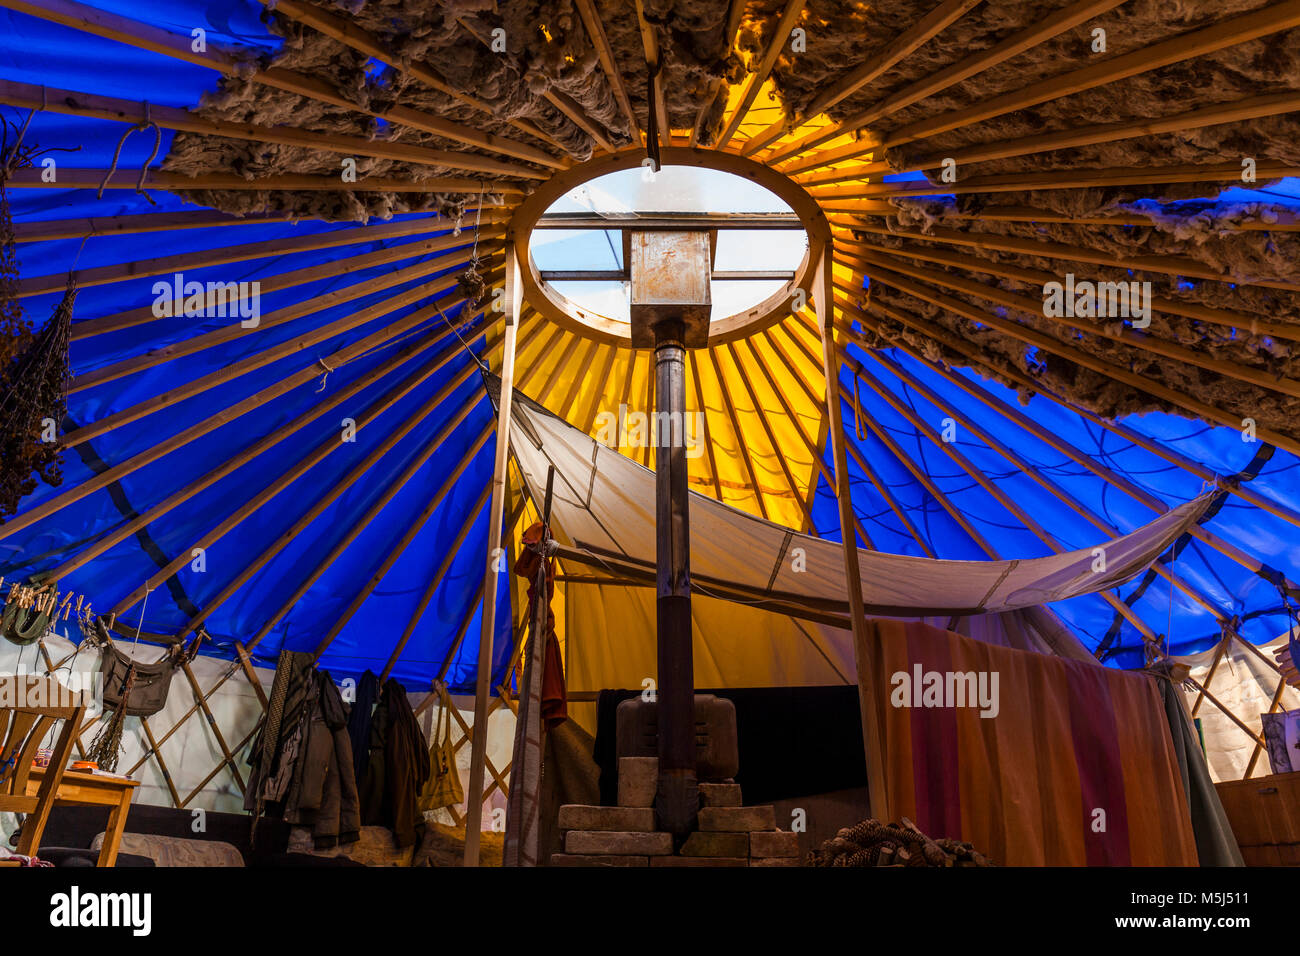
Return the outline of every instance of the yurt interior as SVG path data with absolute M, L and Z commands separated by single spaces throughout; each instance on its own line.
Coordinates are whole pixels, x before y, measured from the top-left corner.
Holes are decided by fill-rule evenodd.
M 1300 365 L 1300 67 L 1300 0 L 0 0 L 0 868 L 104 869 L 296 867 L 303 874 L 374 868 L 780 868 L 940 869 L 1066 868 L 1300 866 Z

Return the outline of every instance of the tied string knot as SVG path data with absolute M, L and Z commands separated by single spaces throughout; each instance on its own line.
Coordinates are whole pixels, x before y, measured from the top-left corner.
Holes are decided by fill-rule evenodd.
M 323 369 L 323 373 L 320 379 L 320 385 L 316 392 L 318 393 L 323 392 L 326 387 L 329 374 L 336 369 L 327 364 L 323 358 L 317 356 L 317 364 Z

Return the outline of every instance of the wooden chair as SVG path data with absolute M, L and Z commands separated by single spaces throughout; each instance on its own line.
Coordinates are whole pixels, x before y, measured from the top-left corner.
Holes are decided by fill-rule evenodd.
M 0 811 L 28 814 L 22 826 L 17 853 L 28 856 L 37 855 L 41 838 L 85 713 L 85 704 L 65 705 L 74 699 L 73 693 L 54 678 L 46 676 L 21 675 L 0 677 Z M 63 725 L 53 749 L 49 766 L 34 797 L 26 794 L 32 764 L 43 741 L 60 720 Z

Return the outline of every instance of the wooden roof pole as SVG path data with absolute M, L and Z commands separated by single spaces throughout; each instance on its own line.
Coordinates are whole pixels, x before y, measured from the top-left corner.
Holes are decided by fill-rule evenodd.
M 648 110 L 652 109 L 658 120 L 658 134 L 659 146 L 671 146 L 671 131 L 663 85 L 661 56 L 658 39 L 654 26 L 649 23 L 645 13 L 644 0 L 633 0 L 638 27 L 641 38 L 646 66 L 649 73 L 647 91 L 648 100 L 647 104 Z M 648 128 L 645 135 L 649 136 Z
M 460 252 L 403 267 L 362 282 L 345 286 L 261 316 L 256 331 L 277 327 L 314 313 L 416 280 L 424 279 L 432 273 L 444 271 L 469 262 L 473 256 L 472 250 L 467 248 Z M 69 387 L 69 393 L 75 393 L 149 369 L 161 364 L 256 334 L 254 330 L 243 326 L 242 321 L 237 321 L 208 332 L 101 367 L 75 377 Z M 419 300 L 428 289 L 416 286 L 394 296 L 394 301 L 404 304 Z M 348 268 L 336 266 L 337 274 L 346 274 Z M 430 243 L 416 243 L 429 248 Z
M 1022 53 L 1121 4 L 1127 0 L 1081 0 L 1068 7 L 1058 11 L 990 48 L 971 55 L 951 66 L 907 86 L 862 112 L 764 157 L 765 162 L 774 165 L 854 130 L 858 130 Z M 819 152 L 784 169 L 787 174 L 813 168 L 821 161 Z
M 716 375 L 726 411 L 741 459 L 744 464 L 762 517 L 766 519 L 770 518 L 765 502 L 762 488 L 759 482 L 746 441 L 739 424 L 738 415 L 717 356 L 719 347 L 715 346 L 706 350 Z
M 882 686 L 873 666 L 874 648 L 869 647 L 860 569 L 853 527 L 853 517 L 839 389 L 839 373 L 843 359 L 834 339 L 834 319 L 832 243 L 828 241 L 813 284 L 814 301 L 823 343 L 823 368 L 827 391 L 828 427 L 832 447 L 848 597 L 851 617 L 871 815 L 880 821 L 892 820 L 885 772 L 885 741 L 880 710 Z
M 575 423 L 585 433 L 590 434 L 595 425 L 596 418 L 602 410 L 600 406 L 604 397 L 604 389 L 610 378 L 619 351 L 618 347 L 610 345 L 602 346 L 605 355 L 605 359 L 596 377 L 589 381 L 600 384 L 592 390 L 593 394 L 587 409 Z
M 553 411 L 562 419 L 572 425 L 569 416 L 578 397 L 579 392 L 600 344 L 592 340 L 588 340 L 582 345 L 582 350 L 574 363 L 575 368 L 583 370 L 583 374 L 574 374 L 567 390 L 558 403 L 553 407 Z
M 484 507 L 488 503 L 491 486 L 486 484 L 478 499 L 466 512 L 466 517 L 442 561 L 423 592 L 403 632 L 391 653 L 380 677 L 381 684 L 388 678 L 414 632 L 470 531 L 476 522 Z M 468 615 L 472 617 L 472 606 Z
M 261 278 L 258 292 L 261 296 L 346 273 L 402 261 L 415 256 L 405 250 L 410 244 L 384 247 L 362 255 L 349 257 L 343 265 L 338 261 L 330 261 Z M 74 322 L 71 331 L 71 340 L 78 341 L 108 332 L 120 331 L 159 320 L 151 304 L 97 318 Z M 245 297 L 238 290 L 233 297 L 235 302 L 243 301 Z M 470 237 L 465 244 L 473 243 L 473 229 L 467 231 Z
M 327 412 L 352 398 L 422 352 L 446 340 L 449 332 L 440 337 L 426 336 L 416 342 L 411 349 L 402 351 L 340 391 L 323 397 L 321 401 L 276 430 L 242 449 L 234 456 L 131 520 L 119 526 L 50 572 L 49 576 L 57 580 L 71 573 L 220 480 Z M 438 370 L 458 352 L 458 345 L 447 350 L 369 406 L 363 414 L 369 419 L 381 413 Z M 480 329 L 468 339 L 472 342 L 481 337 L 487 329 Z
M 947 216 L 954 219 L 1000 222 L 1058 223 L 1080 225 L 1127 226 L 1151 226 L 1151 217 L 1134 214 L 1107 214 L 1092 216 L 1077 216 L 1044 209 L 1020 205 L 985 205 L 977 212 L 952 209 L 947 211 Z M 1276 209 L 1277 222 L 1266 222 L 1262 220 L 1223 223 L 1221 228 L 1231 232 L 1244 231 L 1269 231 L 1292 232 L 1300 231 L 1300 217 L 1283 209 Z M 896 207 L 887 204 L 870 210 L 851 210 L 854 215 L 889 218 L 897 213 Z M 844 215 L 831 214 L 827 217 L 832 226 L 850 230 L 865 219 L 855 221 Z
M 802 111 L 803 116 L 811 118 L 819 115 L 855 93 L 907 57 L 983 0 L 943 0 L 927 14 L 865 61 L 820 92 Z
M 653 351 L 647 351 L 647 371 L 645 401 L 645 409 L 647 416 L 651 416 L 656 408 L 656 392 L 657 384 L 655 372 L 655 356 Z M 654 456 L 656 451 L 653 439 L 653 429 L 647 429 L 645 445 L 642 451 L 644 466 L 648 468 L 654 466 Z
M 1214 358 L 1197 351 L 1155 336 L 1150 336 L 1128 329 L 1116 332 L 1099 323 L 1094 326 L 1083 327 L 1081 323 L 1066 318 L 1049 317 L 1055 322 L 1069 329 L 1127 345 L 1138 351 L 1154 354 L 1265 390 L 1292 397 L 1300 397 L 1300 381 L 1271 373 L 1260 368 Z M 889 270 L 905 276 L 917 273 L 937 286 L 966 293 L 1024 314 L 1042 314 L 1040 303 L 1027 297 L 1005 292 L 994 286 L 915 268 L 888 257 L 867 254 L 867 262 L 886 263 Z M 890 274 L 877 269 L 873 274 L 887 285 L 895 285 L 894 278 L 883 278 Z
M 241 503 L 239 507 L 187 548 L 182 549 L 178 557 L 152 575 L 146 582 L 114 606 L 113 613 L 120 616 L 153 589 L 190 562 L 193 549 L 207 549 L 331 454 L 339 449 L 343 444 L 336 435 L 325 439 L 308 455 L 301 459 L 254 495 Z M 381 447 L 387 449 L 399 438 L 409 433 L 437 405 L 431 400 L 422 407 L 421 414 L 414 415 L 395 431 Z M 458 387 L 468 380 L 475 371 L 475 366 L 470 364 L 437 393 L 436 399 L 444 400 Z M 330 500 L 334 500 L 343 489 L 336 486 L 331 492 Z
M 54 497 L 14 516 L 0 528 L 0 540 L 17 530 L 21 530 L 125 476 L 229 422 L 320 376 L 320 365 L 312 365 L 298 370 L 284 379 L 223 410 L 218 411 L 187 429 L 160 442 L 156 445 Z M 422 321 L 421 314 L 397 321 L 358 342 L 336 350 L 327 357 L 331 367 L 337 368 L 409 330 Z
M 542 180 L 549 178 L 549 172 L 466 151 L 442 150 L 411 143 L 311 131 L 286 125 L 262 125 L 207 118 L 183 108 L 150 104 L 119 98 L 4 80 L 0 80 L 0 104 L 124 123 L 151 122 L 161 128 L 223 138 L 275 144 L 352 157 L 366 157 L 516 178 Z
M 844 241 L 841 245 L 858 249 L 870 249 L 896 257 L 954 266 L 965 271 L 1000 277 L 1027 284 L 1033 287 L 1060 280 L 1060 274 L 964 254 L 945 248 L 923 247 L 911 244 L 893 247 Z M 1187 301 L 1151 296 L 1151 310 L 1167 315 L 1174 315 L 1235 329 L 1246 334 L 1268 335 L 1293 341 L 1300 341 L 1300 327 L 1260 320 L 1254 315 L 1229 311 Z
M 321 175 L 288 173 L 248 179 L 236 173 L 222 172 L 203 173 L 193 177 L 154 168 L 145 172 L 143 188 L 173 191 L 186 191 L 207 189 L 253 191 L 278 190 L 339 191 L 342 184 L 338 175 Z M 7 182 L 9 187 L 59 189 L 78 188 L 137 189 L 140 174 L 121 169 L 106 183 L 110 169 L 60 169 L 57 183 L 42 179 L 43 169 L 25 168 L 14 173 Z M 483 191 L 485 180 L 454 177 L 435 177 L 422 180 L 359 176 L 354 188 L 358 190 L 393 193 L 432 193 L 445 192 L 478 195 Z M 491 181 L 491 192 L 514 196 L 524 195 L 524 189 L 509 182 Z
M 414 78 L 424 85 L 447 95 L 493 119 L 499 119 L 500 107 L 473 97 L 447 82 L 425 62 L 412 62 L 400 53 L 390 50 L 380 38 L 364 30 L 354 21 L 316 5 L 298 0 L 261 0 L 266 6 L 335 40 Z M 532 147 L 496 135 L 486 134 L 472 127 L 458 126 L 432 114 L 397 106 L 382 115 L 388 119 L 485 148 L 507 153 L 558 168 L 562 165 L 553 157 Z M 507 124 L 563 150 L 558 141 L 531 122 L 520 119 L 504 119 Z M 277 69 L 254 76 L 261 82 L 278 86 L 283 82 Z
M 429 241 L 441 241 L 440 249 L 473 243 L 474 231 L 472 227 L 464 231 L 461 236 L 452 236 L 450 223 L 423 218 L 378 226 L 365 226 L 214 248 L 81 270 L 75 272 L 78 288 L 156 276 L 308 251 L 314 251 L 430 233 L 445 233 L 429 237 Z M 55 273 L 27 276 L 19 282 L 19 296 L 23 297 L 63 291 L 67 277 L 67 269 Z M 498 237 L 504 234 L 504 228 L 483 229 L 480 235 Z M 489 214 L 489 221 L 500 217 L 495 211 Z
M 852 441 L 847 441 L 845 447 L 880 495 L 924 553 L 931 557 L 937 557 L 927 540 L 918 531 L 889 488 Z M 771 334 L 771 330 L 766 330 L 764 334 L 790 373 L 800 384 L 815 406 L 825 415 L 824 397 L 816 395 L 804 379 L 796 370 L 792 359 L 776 339 Z M 796 331 L 808 328 L 797 321 L 783 325 L 782 330 L 810 360 L 815 357 L 797 338 Z M 835 484 L 833 474 L 822 470 L 828 486 L 834 490 Z M 843 308 L 842 300 L 836 299 L 837 305 Z M 858 521 L 856 510 L 853 517 Z
M 1142 137 L 1201 128 L 1284 114 L 1300 110 L 1300 93 L 1287 92 L 1246 97 L 1163 117 L 1069 128 L 1035 136 L 980 143 L 949 152 L 960 168 L 989 161 L 1114 142 Z M 864 167 L 868 172 L 910 172 L 941 167 L 949 156 L 927 155 L 905 164 L 898 170 L 883 161 Z M 816 180 L 800 178 L 800 182 L 812 183 Z
M 357 328 L 382 315 L 390 314 L 409 305 L 457 288 L 456 276 L 448 276 L 427 285 L 420 285 L 388 298 L 328 324 L 314 328 L 293 339 L 276 344 L 236 362 L 184 383 L 169 391 L 142 401 L 65 434 L 62 443 L 64 447 L 72 447 L 106 433 L 117 427 L 140 419 L 182 400 L 202 393 L 293 354 L 297 354 L 344 332 Z M 402 326 L 396 335 L 439 314 L 439 305 L 430 305 L 394 324 Z M 309 367 L 318 374 L 309 377 L 318 377 L 321 370 L 317 363 Z M 489 260 L 489 265 L 496 266 L 496 261 Z
M 874 391 L 901 415 L 920 433 L 957 465 L 1027 529 L 1055 553 L 1060 554 L 1063 550 L 1058 540 L 1052 535 L 1027 511 L 1003 491 L 963 454 L 950 443 L 943 441 L 930 425 L 923 421 L 904 403 L 899 400 L 859 364 L 855 371 Z M 1124 601 L 1108 591 L 1095 592 L 1122 615 L 1152 644 L 1158 643 L 1158 637 Z M 969 429 L 969 423 L 962 421 L 963 425 Z
M 1105 520 L 1085 504 L 1068 495 L 1053 481 L 1049 479 L 1012 449 L 969 420 L 963 423 L 969 432 L 1018 470 L 1110 538 L 1126 533 L 1113 524 Z M 1207 596 L 1165 565 L 1157 563 L 1151 567 L 1154 572 L 1210 613 L 1220 625 L 1226 625 L 1230 616 L 1230 611 L 1217 605 Z M 946 408 L 949 404 L 918 379 L 883 353 L 875 353 L 873 358 L 914 389 L 936 408 Z M 985 404 L 991 409 L 998 411 L 990 395 Z M 1018 421 L 1007 413 L 1008 420 Z M 955 417 L 956 411 L 949 411 Z
M 849 186 L 810 187 L 807 191 L 821 202 L 839 200 L 977 194 L 1015 193 L 1046 189 L 1078 189 L 1102 186 L 1148 186 L 1156 184 L 1213 182 L 1231 185 L 1240 183 L 1242 168 L 1238 162 L 1215 164 L 1188 164 L 1166 167 L 1124 167 L 1093 169 L 1069 169 L 975 176 L 950 184 L 932 185 L 927 182 L 903 181 L 868 183 Z M 1259 179 L 1300 176 L 1300 167 L 1281 162 L 1265 161 L 1256 166 Z
M 476 403 L 469 403 L 426 445 L 424 453 L 390 484 L 383 497 L 375 502 L 362 518 L 316 567 L 307 580 L 299 585 L 288 601 L 284 602 L 273 618 L 262 626 L 248 645 L 251 650 L 310 588 L 364 528 L 382 509 L 445 439 L 471 412 Z M 398 435 L 370 453 L 333 491 L 329 501 L 319 502 L 279 539 L 272 548 L 262 555 L 233 581 L 203 613 L 208 614 L 219 601 L 229 597 L 263 565 L 282 549 L 305 527 L 318 517 L 335 497 L 352 484 L 403 436 Z M 436 401 L 429 402 L 407 422 L 412 427 L 441 401 L 441 396 L 435 396 Z M 188 623 L 187 628 L 193 628 L 201 620 L 202 616 Z M 532 335 L 541 328 L 540 322 L 534 329 Z
M 51 22 L 230 75 L 238 74 L 246 60 L 245 51 L 223 48 L 209 41 L 206 52 L 192 50 L 193 38 L 188 34 L 180 35 L 72 0 L 0 0 L 0 6 Z M 339 108 L 385 119 L 393 123 L 429 132 L 454 140 L 521 159 L 557 166 L 563 165 L 545 152 L 531 146 L 448 121 L 432 114 L 398 106 L 386 112 L 371 111 L 349 99 L 324 80 L 280 68 L 252 72 L 251 79 L 255 82 Z M 488 116 L 494 115 L 492 106 L 446 86 L 442 91 Z M 508 121 L 518 129 L 554 145 L 553 140 L 523 120 Z M 280 12 L 289 14 L 290 3 L 280 4 Z M 357 34 L 362 32 L 351 24 Z
M 704 400 L 702 384 L 696 359 L 695 350 L 687 351 L 687 360 L 690 378 L 694 385 L 698 408 L 703 424 L 706 455 L 714 488 L 715 499 L 719 502 L 723 501 L 720 480 L 708 416 L 708 410 Z
M 172 231 L 232 225 L 263 225 L 296 222 L 295 217 L 286 213 L 263 213 L 240 217 L 215 210 L 189 210 L 163 213 L 126 214 L 118 217 L 87 217 L 18 223 L 14 225 L 15 240 L 18 244 L 73 238 L 134 234 L 162 231 Z
M 893 131 L 885 145 L 890 148 L 984 121 L 1011 112 L 1122 80 L 1166 66 L 1220 50 L 1300 25 L 1300 0 L 1288 0 L 1229 19 L 1220 20 L 1209 26 L 1173 37 L 1119 56 L 1104 60 L 965 107 L 912 123 Z
M 754 408 L 764 433 L 783 473 L 792 496 L 797 502 L 804 516 L 804 530 L 816 537 L 821 537 L 815 526 L 811 510 L 803 494 L 799 492 L 798 484 L 780 445 L 777 441 L 765 412 L 759 402 L 757 395 L 742 366 L 733 344 L 729 343 L 723 347 L 730 359 Z M 864 542 L 870 547 L 875 547 L 854 514 L 854 523 Z M 819 458 L 814 452 L 813 457 L 814 463 L 818 462 Z M 803 437 L 801 429 L 799 435 Z
M 487 735 L 487 709 L 491 676 L 493 643 L 495 634 L 497 597 L 503 576 L 509 569 L 499 567 L 506 491 L 506 470 L 509 457 L 511 411 L 513 397 L 517 324 L 522 310 L 522 289 L 519 277 L 520 266 L 512 245 L 507 250 L 505 306 L 506 329 L 502 365 L 488 540 L 484 564 L 485 594 L 476 675 L 474 738 L 471 749 L 470 775 L 466 797 L 467 814 L 464 862 L 467 867 L 478 867 L 479 858 Z
M 640 137 L 640 128 L 631 104 L 622 75 L 617 66 L 610 43 L 597 9 L 594 0 L 575 0 L 580 16 L 616 99 L 628 122 L 634 137 Z
M 767 80 L 791 32 L 805 8 L 806 0 L 786 0 L 785 8 L 776 26 L 770 42 L 756 69 L 748 75 L 746 87 L 741 99 L 713 148 L 725 149 L 747 115 L 762 86 Z M 961 0 L 969 3 L 973 0 Z

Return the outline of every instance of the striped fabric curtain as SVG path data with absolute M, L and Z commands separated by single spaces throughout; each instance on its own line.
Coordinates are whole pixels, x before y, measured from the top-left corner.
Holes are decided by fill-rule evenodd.
M 882 728 L 885 736 L 885 769 L 893 817 L 909 816 L 928 836 L 963 839 L 1000 864 L 1034 866 L 1046 865 L 1195 866 L 1198 861 L 1191 820 L 1158 687 L 1151 676 L 985 643 L 918 622 L 869 621 L 869 645 L 874 649 Z

